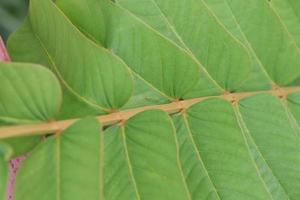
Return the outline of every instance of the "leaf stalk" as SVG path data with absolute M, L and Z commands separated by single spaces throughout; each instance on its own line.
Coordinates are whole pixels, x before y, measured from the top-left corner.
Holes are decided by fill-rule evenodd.
M 203 97 L 180 101 L 170 102 L 172 103 L 167 104 L 148 106 L 110 113 L 110 114 L 98 116 L 96 117 L 103 126 L 108 125 L 118 124 L 122 125 L 131 117 L 139 113 L 147 110 L 151 110 L 155 109 L 162 110 L 170 114 L 177 113 L 187 109 L 193 105 L 200 102 L 208 99 L 217 98 L 223 99 L 228 101 L 233 104 L 236 104 L 240 100 L 247 97 L 252 96 L 259 94 L 270 94 L 275 96 L 279 98 L 287 98 L 288 94 L 293 93 L 300 91 L 300 86 L 293 87 L 277 87 L 270 90 L 250 92 L 230 93 L 226 93 L 222 95 L 216 96 L 211 96 Z M 69 120 L 55 121 L 41 123 L 21 125 L 9 126 L 0 127 L 0 139 L 16 137 L 51 134 L 61 132 L 67 128 L 79 119 L 67 119 Z

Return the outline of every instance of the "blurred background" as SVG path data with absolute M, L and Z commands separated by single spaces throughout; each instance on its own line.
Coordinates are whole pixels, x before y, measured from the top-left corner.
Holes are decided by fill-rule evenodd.
M 23 20 L 27 13 L 28 1 L 30 0 L 0 0 L 0 34 L 4 40 L 5 41 L 6 41 L 10 33 L 16 30 L 20 25 L 23 21 Z

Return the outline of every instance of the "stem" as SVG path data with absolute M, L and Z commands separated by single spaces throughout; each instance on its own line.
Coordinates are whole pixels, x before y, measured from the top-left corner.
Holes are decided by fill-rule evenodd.
M 276 96 L 280 98 L 287 98 L 288 94 L 300 91 L 300 86 L 293 87 L 277 87 L 270 90 L 262 91 L 249 92 L 233 93 L 227 93 L 223 95 L 217 96 L 211 96 L 173 102 L 168 104 L 156 105 L 152 106 L 148 106 L 122 111 L 96 117 L 97 119 L 102 125 L 110 125 L 118 123 L 123 123 L 131 117 L 139 113 L 147 110 L 151 110 L 155 109 L 162 110 L 170 114 L 184 111 L 190 107 L 194 104 L 198 103 L 207 99 L 218 98 L 226 100 L 233 104 L 246 97 L 264 93 L 269 94 Z M 42 135 L 51 133 L 60 133 L 79 119 L 67 119 L 69 120 L 57 121 L 43 123 L 24 125 L 8 126 L 0 127 L 0 139 L 14 137 L 34 135 Z
M 8 53 L 4 44 L 4 40 L 3 42 L 1 35 L 0 37 L 0 62 L 6 62 L 10 61 L 10 58 Z

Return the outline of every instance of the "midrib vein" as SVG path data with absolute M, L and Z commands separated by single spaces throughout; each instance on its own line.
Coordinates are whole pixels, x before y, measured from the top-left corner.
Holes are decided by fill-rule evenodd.
M 219 200 L 221 200 L 220 196 L 217 190 L 215 185 L 210 176 L 204 163 L 202 159 L 198 148 L 196 144 L 191 130 L 189 124 L 187 120 L 187 118 L 186 114 L 182 114 L 182 117 L 188 133 L 188 137 L 192 144 L 194 151 L 196 154 L 198 160 L 203 169 L 204 169 L 206 177 L 207 177 L 210 183 L 213 190 L 217 196 Z
M 289 122 L 293 129 L 293 131 L 295 135 L 295 136 L 300 143 L 300 127 L 294 116 L 290 110 L 287 104 L 287 100 L 286 99 L 282 99 L 281 101 L 280 99 L 280 102 L 285 111 Z
M 97 116 L 98 121 L 100 121 L 102 125 L 109 125 L 119 123 L 119 122 L 128 120 L 131 117 L 143 111 L 157 109 L 162 110 L 170 114 L 175 113 L 188 108 L 194 104 L 210 99 L 215 98 L 226 100 L 230 102 L 235 102 L 247 97 L 253 96 L 259 94 L 270 94 L 278 97 L 279 98 L 285 97 L 286 95 L 300 91 L 300 86 L 296 86 L 294 87 L 288 87 L 278 88 L 270 90 L 248 92 L 234 93 L 226 93 L 222 95 L 216 96 L 210 96 L 202 97 L 180 101 L 175 101 L 171 103 L 167 104 L 156 105 L 150 106 L 146 106 L 117 112 L 105 115 Z M 64 130 L 79 119 L 70 119 L 59 121 L 53 121 L 49 122 L 24 125 L 6 126 L 0 127 L 0 139 L 12 137 L 24 136 L 35 135 L 42 135 Z
M 121 135 L 123 143 L 123 146 L 125 155 L 126 163 L 127 161 L 129 175 L 132 181 L 133 187 L 134 185 L 134 189 L 136 196 L 137 200 L 141 200 L 141 199 L 138 189 L 136 181 L 134 177 L 132 166 L 131 162 L 130 161 L 128 150 L 127 144 L 126 141 L 126 134 L 124 128 L 125 130 L 124 126 L 121 126 Z
M 56 160 L 56 200 L 61 200 L 61 161 L 60 163 L 61 157 L 61 147 L 60 149 L 61 142 L 60 135 L 59 135 L 55 138 L 56 144 L 56 158 L 55 156 Z
M 99 193 L 99 200 L 105 200 L 104 189 L 104 155 L 104 142 L 105 144 L 104 137 L 105 139 L 104 134 L 101 130 L 99 134 L 100 134 L 99 149 Z
M 257 171 L 257 173 L 264 186 L 266 190 L 269 194 L 271 198 L 272 199 L 273 199 L 273 195 L 269 189 L 266 183 L 261 175 L 260 171 L 257 164 L 252 155 L 252 152 L 251 152 L 249 143 L 247 137 L 248 136 L 258 153 L 261 157 L 266 165 L 267 168 L 271 171 L 272 175 L 276 180 L 279 186 L 284 192 L 288 199 L 289 200 L 289 195 L 285 189 L 282 185 L 280 181 L 277 176 L 276 177 L 272 169 L 269 165 L 267 161 L 263 155 L 255 142 L 252 137 L 248 129 L 240 112 L 238 103 L 237 102 L 234 106 L 233 104 L 233 109 L 235 113 L 236 119 L 239 126 L 245 142 L 247 150 L 248 150 L 252 162 Z
M 294 13 L 296 17 L 298 22 L 300 22 L 300 18 L 297 14 L 297 10 L 296 9 L 292 4 L 290 1 L 291 0 L 287 0 L 287 1 Z M 272 2 L 271 2 L 272 4 L 274 3 Z M 276 7 L 278 6 L 273 6 Z M 277 10 L 277 9 L 276 8 L 276 10 Z
M 177 163 L 180 173 L 180 175 L 184 185 L 184 188 L 188 197 L 189 200 L 192 200 L 192 195 L 188 187 L 183 170 L 183 167 L 181 163 L 180 154 L 180 148 L 179 141 L 178 137 L 176 133 L 176 129 L 170 118 L 169 121 L 170 119 L 170 124 L 172 124 L 173 131 L 172 131 L 174 138 L 174 139 L 176 146 L 176 159 Z
M 242 117 L 239 110 L 238 104 L 237 103 L 233 105 L 232 106 L 235 114 L 236 122 L 237 122 L 240 129 L 240 131 L 242 135 L 246 148 L 252 164 L 256 171 L 256 173 L 263 185 L 266 192 L 272 200 L 273 200 L 273 196 L 270 191 L 264 180 L 256 163 L 251 152 L 250 148 L 246 135 L 247 129 Z
M 268 3 L 270 4 L 270 7 L 273 12 L 276 16 L 278 20 L 283 27 L 283 28 L 287 34 L 288 36 L 291 40 L 295 47 L 296 47 L 298 54 L 300 54 L 300 49 L 293 35 L 290 31 L 286 24 L 279 13 L 278 12 L 277 10 L 272 3 Z

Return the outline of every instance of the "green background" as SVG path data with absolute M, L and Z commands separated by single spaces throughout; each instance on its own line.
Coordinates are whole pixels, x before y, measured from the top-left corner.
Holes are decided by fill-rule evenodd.
M 6 40 L 9 34 L 17 28 L 22 22 L 27 12 L 28 0 L 0 0 L 0 35 Z

